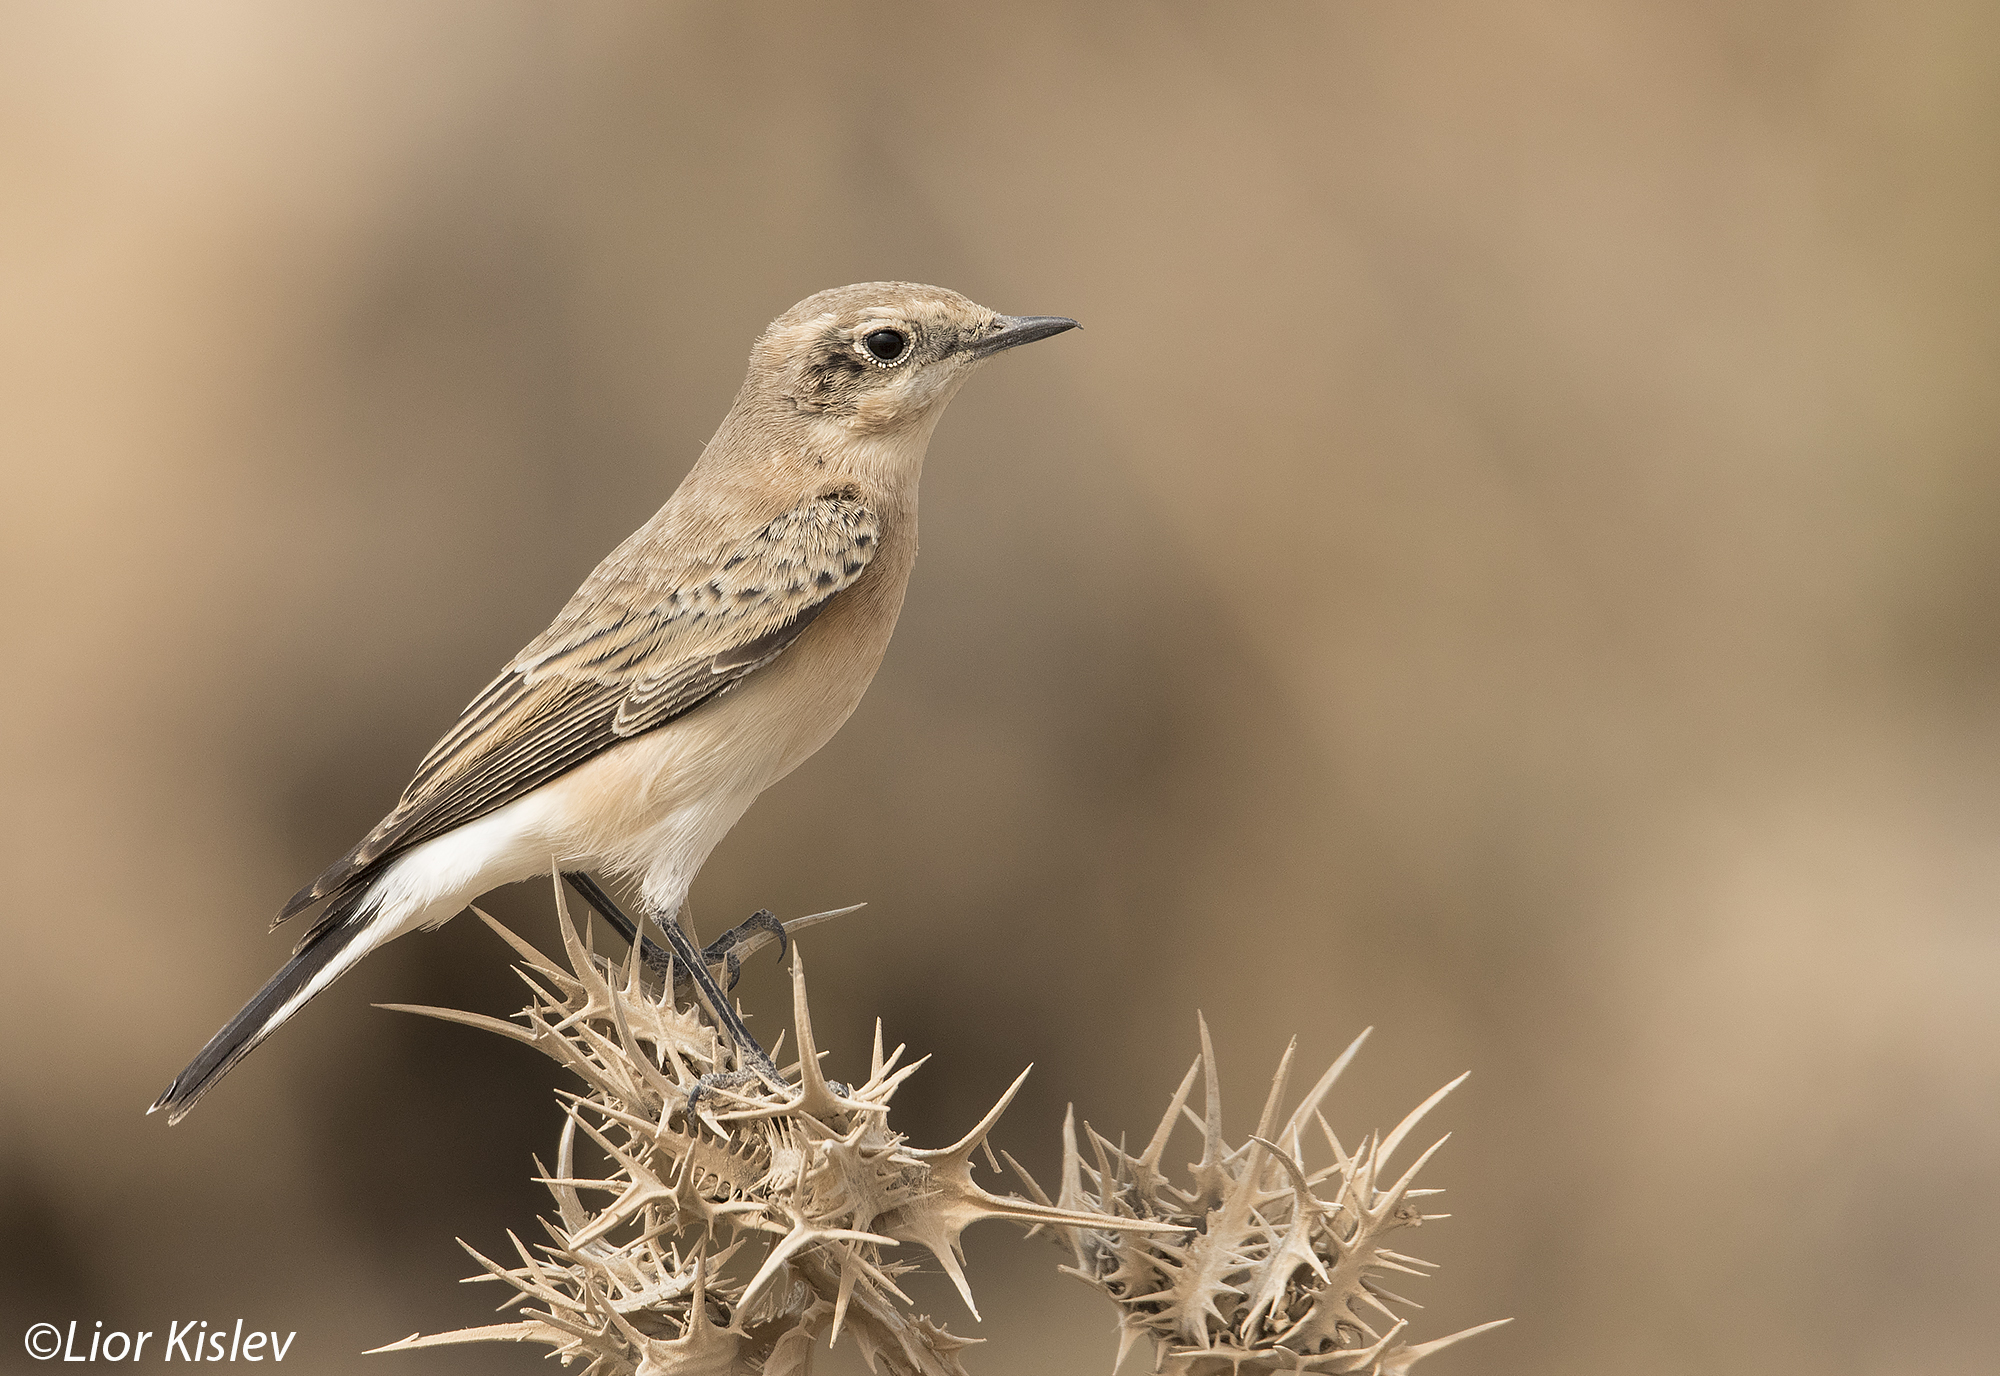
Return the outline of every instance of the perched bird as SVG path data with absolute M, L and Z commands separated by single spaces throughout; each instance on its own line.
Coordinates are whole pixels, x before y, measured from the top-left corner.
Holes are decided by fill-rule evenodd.
M 363 956 L 401 934 L 443 924 L 484 891 L 561 867 L 631 940 L 636 935 L 586 872 L 596 870 L 636 881 L 642 903 L 739 1047 L 755 1047 L 676 920 L 698 867 L 758 795 L 821 747 L 854 710 L 884 657 L 917 549 L 917 487 L 927 445 L 946 404 L 984 358 L 1075 327 L 1067 317 L 1006 317 L 941 287 L 869 282 L 811 295 L 773 322 L 753 347 L 745 381 L 721 426 L 664 507 L 595 569 L 554 620 L 479 693 L 421 763 L 396 807 L 351 850 L 284 905 L 277 922 L 327 903 L 286 964 L 204 1048 L 153 1105 L 177 1122 L 218 1078 Z M 774 1074 L 760 1048 L 750 1060 Z

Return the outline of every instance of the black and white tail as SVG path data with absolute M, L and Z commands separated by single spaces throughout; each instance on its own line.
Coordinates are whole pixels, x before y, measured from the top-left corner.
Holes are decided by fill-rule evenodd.
M 373 885 L 364 884 L 335 900 L 289 961 L 202 1049 L 147 1112 L 167 1110 L 169 1123 L 177 1122 L 190 1111 L 200 1096 L 260 1043 L 370 949 L 381 936 L 374 909 L 365 902 Z

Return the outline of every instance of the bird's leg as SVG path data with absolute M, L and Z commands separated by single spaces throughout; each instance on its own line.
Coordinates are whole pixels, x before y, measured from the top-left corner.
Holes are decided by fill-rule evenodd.
M 723 963 L 727 977 L 726 988 L 733 989 L 738 977 L 740 962 L 734 952 L 737 947 L 750 943 L 758 931 L 775 934 L 780 946 L 778 955 L 781 962 L 789 946 L 789 937 L 785 926 L 768 908 L 756 912 L 735 927 L 724 933 L 703 949 L 703 959 L 711 964 Z M 837 1097 L 846 1098 L 852 1093 L 848 1085 L 836 1080 L 828 1080 L 827 1086 Z M 723 1077 L 705 1077 L 704 1084 L 719 1083 Z M 735 1078 L 738 1083 L 747 1083 L 751 1076 L 739 1074 Z
M 618 933 L 629 944 L 642 944 L 641 958 L 650 972 L 664 980 L 674 963 L 668 953 L 650 939 L 642 936 L 630 918 L 622 912 L 599 885 L 585 872 L 565 872 L 563 877 Z M 675 971 L 678 980 L 689 978 L 684 972 Z
M 748 1066 L 746 1071 L 702 1076 L 689 1100 L 689 1112 L 705 1087 L 733 1087 L 761 1078 L 777 1088 L 789 1088 L 776 1066 L 749 1031 L 709 971 L 703 952 L 695 948 L 674 917 L 668 916 L 656 922 L 672 950 L 672 960 L 692 978 L 699 999 L 706 1004 L 717 1025 L 725 1031 Z M 638 926 L 625 916 L 595 880 L 580 871 L 563 876 L 588 902 L 629 939 L 639 935 Z M 643 937 L 642 956 L 651 967 L 656 946 Z
M 692 975 L 655 942 L 640 935 L 629 917 L 621 912 L 589 875 L 581 871 L 565 873 L 564 877 L 613 927 L 627 943 L 642 942 L 641 958 L 649 971 L 663 981 L 671 969 L 677 998 L 694 998 Z M 778 939 L 780 961 L 788 950 L 789 938 L 783 923 L 769 910 L 759 910 L 702 949 L 702 960 L 709 966 L 723 965 L 726 975 L 725 990 L 733 990 L 740 973 L 740 960 L 734 952 L 751 941 L 754 932 L 768 931 Z

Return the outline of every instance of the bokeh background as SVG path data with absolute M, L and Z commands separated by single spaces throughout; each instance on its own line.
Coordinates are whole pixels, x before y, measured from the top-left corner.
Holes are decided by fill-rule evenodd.
M 539 1371 L 539 1348 L 358 1358 L 402 1334 L 487 1321 L 454 1235 L 490 1250 L 535 1226 L 529 1155 L 554 1141 L 556 1071 L 511 1044 L 369 1008 L 377 1000 L 515 1007 L 501 947 L 469 920 L 373 957 L 172 1130 L 142 1108 L 285 953 L 267 915 L 382 812 L 453 713 L 679 479 L 727 406 L 761 325 L 813 289 L 876 277 L 941 282 L 1006 312 L 1075 314 L 1087 329 L 998 361 L 956 401 L 931 450 L 919 571 L 886 667 L 845 732 L 750 812 L 696 887 L 697 925 L 870 903 L 806 945 L 833 1069 L 860 1061 L 872 1017 L 935 1059 L 906 1092 L 905 1128 L 941 1143 L 1035 1061 L 998 1140 L 1047 1174 L 1065 1102 L 1106 1131 L 1147 1131 L 1211 1019 L 1239 1133 L 1292 1033 L 1310 1071 L 1375 1024 L 1332 1118 L 1364 1132 L 1470 1068 L 1434 1121 L 1457 1134 L 1432 1169 L 1454 1215 L 1417 1240 L 1440 1263 L 1416 1336 L 1517 1316 L 1426 1369 L 1471 1373 L 1988 1373 L 2000 1366 L 1999 507 L 2000 10 L 1977 0 L 1276 5 L 45 2 L 0 8 L 0 431 L 4 468 L 6 987 L 0 1013 L 0 1369 L 37 1319 L 154 1328 L 190 1316 L 300 1332 L 289 1363 L 309 1372 Z M 1000 1226 L 969 1238 L 981 1327 L 938 1285 L 927 1307 L 983 1338 L 975 1372 L 1105 1372 L 1116 1345 L 1110 1313 L 1044 1247 Z M 784 984 L 767 962 L 742 987 L 767 1030 L 785 1025 Z M 540 938 L 549 897 L 527 885 L 494 904 Z

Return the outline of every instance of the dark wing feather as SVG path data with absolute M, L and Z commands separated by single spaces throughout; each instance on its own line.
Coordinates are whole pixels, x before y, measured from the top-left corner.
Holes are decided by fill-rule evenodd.
M 352 888 L 394 855 L 498 809 L 622 741 L 659 728 L 728 690 L 781 654 L 837 595 L 860 577 L 879 544 L 879 521 L 850 492 L 815 497 L 716 555 L 683 567 L 671 586 L 649 586 L 626 569 L 609 578 L 601 567 L 551 626 L 474 699 L 422 762 L 397 807 L 351 851 L 287 904 L 279 922 L 321 899 Z

